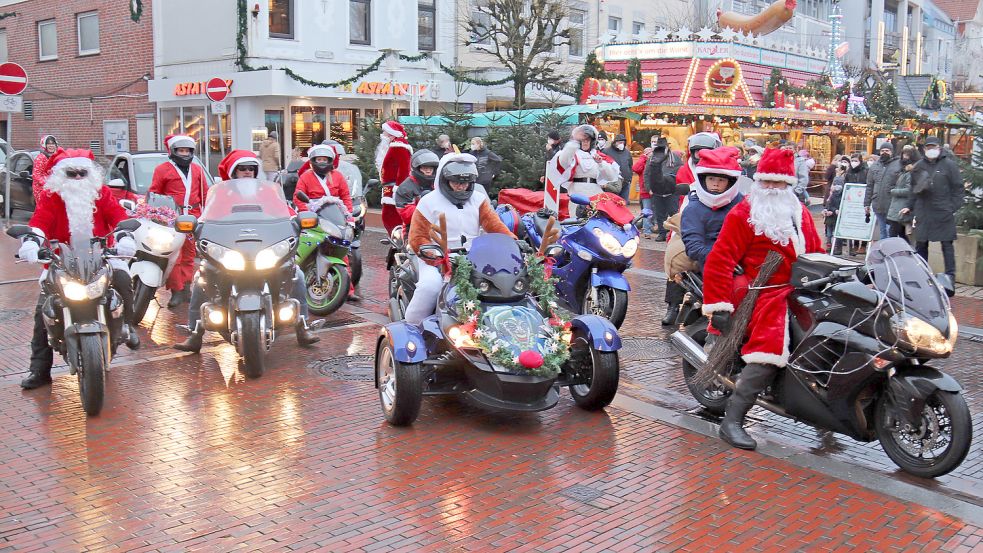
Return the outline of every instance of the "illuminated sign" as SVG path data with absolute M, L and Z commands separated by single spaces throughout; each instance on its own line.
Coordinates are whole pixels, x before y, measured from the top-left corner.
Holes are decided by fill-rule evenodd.
M 175 85 L 174 92 L 174 96 L 183 96 L 204 95 L 206 89 L 207 81 L 203 81 L 199 82 L 191 82 L 179 83 Z M 233 80 L 224 80 L 231 92 Z
M 612 79 L 604 79 L 588 78 L 584 80 L 583 88 L 581 92 L 581 101 L 585 103 L 604 101 L 617 101 L 622 102 L 635 100 L 637 89 L 637 85 L 634 81 L 628 82 Z
M 735 98 L 735 91 L 741 81 L 741 69 L 737 61 L 730 59 L 725 59 L 717 62 L 707 71 L 705 82 L 705 89 L 702 100 L 714 103 L 732 103 Z
M 356 90 L 358 94 L 378 95 L 394 95 L 399 96 L 412 95 L 412 91 L 413 84 L 408 83 L 375 82 L 367 81 L 362 81 Z M 418 94 L 422 96 L 428 88 L 428 85 L 418 84 Z

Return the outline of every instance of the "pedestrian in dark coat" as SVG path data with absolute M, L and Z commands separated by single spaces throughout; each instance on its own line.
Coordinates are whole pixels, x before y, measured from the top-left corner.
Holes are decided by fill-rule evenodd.
M 861 183 L 866 185 L 868 169 L 867 165 L 863 160 L 862 154 L 858 153 L 853 153 L 850 158 L 850 167 L 845 175 L 844 183 Z
M 915 171 L 915 165 L 920 159 L 915 146 L 907 145 L 903 148 L 901 159 L 904 168 L 894 188 L 890 191 L 891 201 L 887 216 L 890 237 L 899 237 L 908 241 L 906 227 L 912 223 L 912 215 L 909 209 L 903 216 L 900 212 L 908 206 L 911 196 L 912 181 Z
M 873 212 L 876 217 L 879 231 L 879 239 L 889 237 L 887 214 L 891 198 L 890 190 L 894 188 L 902 171 L 900 157 L 896 155 L 890 142 L 884 142 L 879 151 L 879 157 L 868 169 L 864 204 L 868 214 Z
M 834 175 L 824 200 L 824 211 L 826 238 L 826 249 L 835 255 L 842 255 L 842 241 L 838 241 L 836 245 L 836 251 L 832 251 L 833 236 L 840 208 L 845 178 L 847 164 L 840 163 L 834 166 Z
M 913 175 L 912 196 L 906 209 L 914 213 L 914 236 L 916 244 L 916 250 L 927 262 L 928 256 L 928 247 L 930 242 L 941 242 L 945 271 L 953 280 L 955 276 L 955 255 L 953 243 L 956 239 L 956 229 L 955 214 L 962 206 L 964 202 L 965 187 L 958 165 L 951 155 L 942 149 L 939 139 L 935 137 L 928 137 L 924 147 L 925 158 L 917 163 L 915 169 L 919 170 Z
M 626 144 L 627 140 L 624 134 L 617 134 L 612 144 L 601 152 L 612 158 L 619 165 L 622 181 L 622 185 L 618 195 L 628 204 L 633 174 L 632 169 L 633 161 L 631 153 Z

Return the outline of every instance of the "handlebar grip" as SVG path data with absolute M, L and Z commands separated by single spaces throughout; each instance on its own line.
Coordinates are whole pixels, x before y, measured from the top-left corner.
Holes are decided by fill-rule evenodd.
M 811 281 L 802 282 L 801 287 L 806 288 L 813 288 L 825 285 L 834 280 L 834 278 L 832 275 L 827 277 L 822 278 Z

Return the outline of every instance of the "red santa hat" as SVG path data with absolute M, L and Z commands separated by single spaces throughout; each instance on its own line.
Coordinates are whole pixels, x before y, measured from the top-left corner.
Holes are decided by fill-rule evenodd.
M 94 156 L 92 151 L 85 149 L 64 149 L 60 148 L 49 158 L 48 165 L 48 174 L 60 168 L 68 167 L 77 168 L 86 168 L 90 169 L 95 167 Z
M 230 152 L 225 157 L 220 163 L 218 169 L 220 177 L 224 180 L 231 179 L 236 167 L 242 164 L 255 164 L 258 169 L 261 165 L 260 160 L 250 151 L 238 149 Z
M 382 126 L 382 131 L 394 137 L 399 138 L 406 138 L 406 134 L 403 125 L 402 125 L 396 121 L 386 121 Z
M 169 135 L 165 138 L 164 142 L 166 149 L 170 151 L 174 149 L 183 147 L 188 148 L 195 149 L 196 144 L 193 138 L 187 135 Z
M 797 179 L 794 166 L 794 152 L 789 150 L 766 148 L 758 164 L 754 179 L 758 181 L 781 181 L 790 184 L 797 184 Z
M 740 152 L 736 147 L 721 147 L 710 150 L 701 150 L 699 157 L 699 162 L 696 168 L 696 176 L 709 174 L 712 175 L 721 175 L 736 178 L 743 173 L 738 161 Z

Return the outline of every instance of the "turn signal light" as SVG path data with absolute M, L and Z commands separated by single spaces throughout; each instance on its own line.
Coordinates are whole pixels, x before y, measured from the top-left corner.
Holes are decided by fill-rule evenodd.
M 300 227 L 303 229 L 310 229 L 315 227 L 318 223 L 318 219 L 315 217 L 302 217 L 299 219 Z
M 191 233 L 194 229 L 194 222 L 190 221 L 178 221 L 175 225 L 176 231 L 183 233 Z

